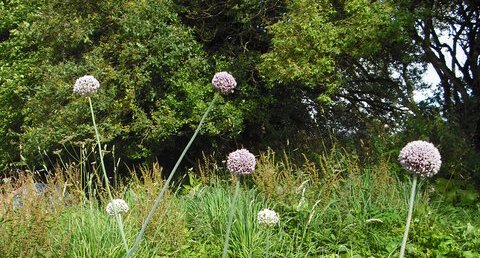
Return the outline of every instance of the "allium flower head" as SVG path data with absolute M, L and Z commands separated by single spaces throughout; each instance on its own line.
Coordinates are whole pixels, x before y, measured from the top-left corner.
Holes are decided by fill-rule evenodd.
M 212 83 L 215 89 L 219 90 L 222 94 L 227 94 L 232 93 L 237 84 L 235 79 L 232 75 L 227 72 L 219 72 L 214 75 L 214 76 L 212 80 Z
M 90 95 L 96 93 L 100 86 L 100 84 L 98 80 L 94 77 L 90 75 L 86 75 L 77 79 L 73 87 L 73 92 L 79 95 L 84 96 Z
M 115 215 L 115 211 L 116 209 L 116 213 L 127 213 L 129 209 L 128 205 L 124 200 L 120 199 L 114 199 L 106 206 L 106 210 L 108 214 L 112 216 Z
M 257 218 L 258 223 L 261 225 L 271 226 L 276 224 L 279 223 L 279 217 L 277 213 L 275 211 L 267 209 L 263 209 L 258 213 Z
M 227 167 L 229 171 L 233 174 L 238 176 L 251 174 L 254 171 L 256 163 L 255 156 L 247 150 L 245 149 L 239 149 L 229 154 L 227 160 Z
M 438 173 L 441 166 L 441 157 L 439 152 L 437 148 L 432 144 L 428 142 L 424 141 L 414 141 L 407 144 L 401 151 L 399 155 L 398 159 L 400 163 L 405 169 L 414 174 L 424 177 L 430 177 Z

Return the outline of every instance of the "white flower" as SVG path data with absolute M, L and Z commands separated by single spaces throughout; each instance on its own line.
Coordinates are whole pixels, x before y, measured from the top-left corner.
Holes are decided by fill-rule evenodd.
M 401 151 L 399 155 L 398 159 L 400 163 L 405 169 L 414 174 L 424 177 L 430 177 L 438 173 L 441 166 L 441 156 L 437 148 L 432 144 L 428 142 L 424 141 L 414 141 L 407 144 Z
M 258 213 L 257 218 L 259 224 L 262 225 L 271 226 L 276 224 L 279 223 L 279 216 L 275 211 L 267 209 L 264 209 Z
M 98 80 L 94 77 L 90 75 L 86 75 L 77 79 L 73 87 L 73 92 L 79 95 L 84 96 L 90 95 L 96 93 L 100 86 L 100 84 Z
M 124 200 L 120 199 L 113 199 L 106 207 L 106 211 L 108 214 L 112 216 L 115 215 L 115 210 L 117 214 L 120 213 L 127 213 L 129 209 L 128 205 Z

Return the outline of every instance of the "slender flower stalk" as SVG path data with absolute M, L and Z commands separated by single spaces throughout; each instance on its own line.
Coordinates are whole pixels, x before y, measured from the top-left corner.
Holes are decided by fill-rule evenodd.
M 225 238 L 223 251 L 222 254 L 222 258 L 226 258 L 228 251 L 229 240 L 233 219 L 234 209 L 240 186 L 240 180 L 241 176 L 248 175 L 254 171 L 256 163 L 255 156 L 246 149 L 240 149 L 229 154 L 227 160 L 227 168 L 232 175 L 236 176 L 237 181 L 236 183 L 235 192 L 232 201 L 230 205 L 228 221 Z
M 415 195 L 416 191 L 417 180 L 418 176 L 414 175 L 413 178 L 412 186 L 411 191 L 409 202 L 409 207 L 404 234 L 401 247 L 400 254 L 400 258 L 404 257 L 406 245 L 408 237 L 408 234 L 412 216 L 414 204 Z
M 404 257 L 408 237 L 408 233 L 411 221 L 413 210 L 416 190 L 417 180 L 418 177 L 430 177 L 438 173 L 441 166 L 441 156 L 437 148 L 431 143 L 423 141 L 414 141 L 407 144 L 400 152 L 398 159 L 403 168 L 404 168 L 413 175 L 412 186 L 409 202 L 409 207 L 404 234 L 400 251 L 400 258 Z
M 127 253 L 126 258 L 132 257 L 132 256 L 140 243 L 147 227 L 149 223 L 153 216 L 155 210 L 158 206 L 166 191 L 176 171 L 188 150 L 195 139 L 201 128 L 207 116 L 211 110 L 220 94 L 216 93 L 214 97 L 200 121 L 195 132 L 190 140 L 184 149 L 171 172 L 169 176 L 165 182 L 150 211 L 142 226 L 141 230 L 137 236 L 136 240 L 132 247 Z
M 114 202 L 113 196 L 112 196 L 109 184 L 109 182 L 104 163 L 103 156 L 103 151 L 101 145 L 100 138 L 97 125 L 96 125 L 92 102 L 90 97 L 88 95 L 88 97 L 92 119 L 95 131 L 97 144 L 99 152 L 101 166 L 105 182 L 106 187 L 109 197 L 112 202 Z M 119 214 L 118 209 L 114 208 L 113 210 L 114 216 L 117 222 L 122 239 L 126 252 L 128 252 L 129 248 L 127 243 L 122 221 L 121 217 Z
M 184 149 L 177 161 L 169 176 L 165 182 L 163 186 L 143 224 L 139 233 L 136 238 L 135 242 L 132 247 L 127 253 L 126 258 L 131 258 L 141 241 L 147 227 L 149 223 L 153 216 L 155 210 L 158 206 L 160 202 L 168 188 L 171 181 L 177 169 L 184 157 L 186 153 L 195 139 L 201 128 L 207 116 L 211 110 L 219 96 L 219 93 L 215 93 L 214 97 L 200 121 L 192 137 Z M 234 77 L 230 74 L 226 72 L 221 72 L 215 74 L 212 80 L 212 84 L 215 89 L 222 94 L 228 94 L 233 92 L 237 84 Z
M 230 203 L 228 222 L 226 232 L 226 238 L 225 236 L 224 246 L 222 254 L 222 258 L 224 258 L 227 256 L 229 241 L 229 239 L 231 231 L 231 226 L 233 221 L 233 217 L 236 200 L 238 196 L 240 185 L 240 177 L 238 177 L 236 181 L 236 185 L 234 195 L 231 204 Z
M 266 242 L 265 257 L 268 258 L 269 256 L 270 242 L 271 234 L 270 229 L 266 229 L 268 230 Z
M 103 158 L 103 151 L 101 146 L 100 137 L 96 123 L 92 102 L 90 96 L 94 94 L 99 90 L 100 84 L 98 80 L 93 76 L 89 75 L 85 75 L 77 79 L 73 87 L 73 92 L 78 95 L 83 96 L 88 98 L 91 115 L 96 137 L 96 143 L 98 147 L 101 164 L 101 168 L 103 173 L 106 187 L 109 197 L 112 203 L 114 201 L 113 197 L 111 193 L 109 182 Z M 122 222 L 120 217 L 116 209 L 113 209 L 114 213 L 119 229 L 126 252 L 128 252 L 128 244 L 127 244 Z

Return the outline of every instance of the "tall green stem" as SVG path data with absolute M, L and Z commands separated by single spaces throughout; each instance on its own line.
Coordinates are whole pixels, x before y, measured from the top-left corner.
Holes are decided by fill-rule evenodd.
M 150 211 L 146 219 L 142 225 L 142 227 L 137 237 L 135 242 L 132 247 L 127 253 L 126 258 L 130 258 L 133 254 L 141 241 L 144 234 L 147 226 L 152 218 L 155 210 L 159 204 L 167 189 L 175 173 L 183 158 L 193 142 L 200 130 L 208 114 L 211 110 L 215 102 L 219 95 L 216 93 L 213 99 L 209 105 L 205 113 L 201 119 L 198 125 L 196 130 L 187 145 L 184 149 L 171 172 L 169 176 L 165 182 Z
M 101 145 L 100 138 L 97 125 L 96 126 L 95 116 L 94 114 L 92 102 L 90 97 L 88 97 L 93 124 L 95 131 L 97 144 L 100 158 L 101 166 L 104 177 L 106 187 L 110 200 L 113 201 L 113 197 L 110 189 L 109 182 L 103 158 L 103 153 Z M 126 237 L 124 231 L 122 222 L 120 216 L 117 212 L 116 208 L 114 207 L 113 209 L 114 213 L 119 229 L 122 239 L 126 252 L 129 250 L 128 245 L 126 241 Z
M 231 230 L 231 226 L 233 221 L 233 217 L 235 205 L 239 190 L 240 186 L 240 177 L 238 177 L 237 180 L 234 195 L 231 204 L 230 203 L 228 222 L 227 227 L 225 240 L 224 242 L 224 246 L 222 254 L 222 258 L 224 258 L 227 256 L 229 241 L 230 234 Z
M 399 257 L 402 258 L 404 257 L 406 245 L 407 242 L 409 229 L 412 215 L 413 211 L 414 202 L 416 190 L 417 180 L 417 175 L 413 175 L 413 179 L 412 186 L 409 203 L 409 209 L 406 224 L 403 238 Z
M 270 229 L 271 228 L 267 228 L 268 232 L 267 230 L 266 248 L 265 257 L 267 258 L 269 257 L 270 241 L 270 240 L 272 233 Z

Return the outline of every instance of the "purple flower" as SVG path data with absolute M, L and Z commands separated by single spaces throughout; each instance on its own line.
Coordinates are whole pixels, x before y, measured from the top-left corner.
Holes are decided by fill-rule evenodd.
M 254 171 L 256 163 L 255 156 L 247 150 L 245 149 L 239 149 L 229 154 L 227 160 L 227 167 L 229 171 L 233 174 L 238 176 L 251 174 Z
M 400 163 L 405 169 L 414 174 L 424 177 L 430 177 L 438 173 L 441 166 L 441 156 L 437 148 L 432 144 L 428 142 L 424 141 L 414 141 L 407 144 L 401 151 L 399 155 L 398 159 Z
M 219 72 L 214 75 L 214 76 L 212 80 L 212 83 L 215 89 L 219 90 L 222 94 L 227 94 L 232 93 L 237 84 L 235 79 L 232 75 L 227 72 Z
M 86 75 L 77 79 L 73 87 L 73 92 L 79 95 L 84 96 L 90 95 L 96 93 L 100 86 L 100 84 L 98 80 L 94 77 L 90 75 Z

